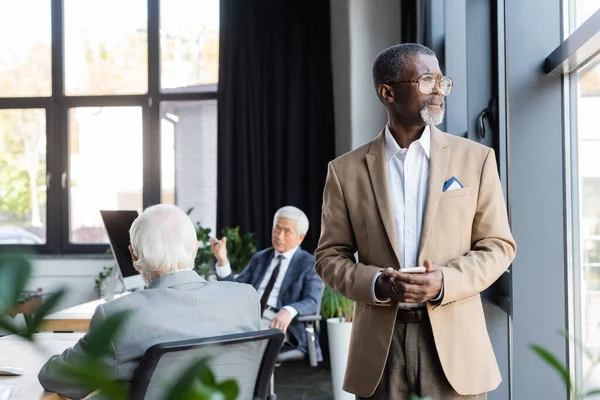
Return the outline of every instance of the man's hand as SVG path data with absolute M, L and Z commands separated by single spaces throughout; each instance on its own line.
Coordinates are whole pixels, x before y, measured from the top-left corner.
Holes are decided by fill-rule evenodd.
M 395 270 L 392 268 L 387 268 L 380 274 L 375 283 L 375 295 L 378 299 L 382 300 L 390 298 L 393 301 L 400 301 L 397 296 L 392 290 L 392 285 L 393 283 Z
M 443 275 L 440 269 L 433 266 L 430 260 L 425 260 L 424 265 L 427 270 L 423 273 L 405 273 L 394 270 L 394 279 L 392 287 L 392 291 L 401 295 L 402 299 L 401 301 L 407 303 L 422 303 L 438 297 L 442 288 Z
M 279 329 L 285 334 L 288 327 L 292 320 L 292 316 L 288 310 L 284 308 L 279 311 L 273 318 L 269 327 L 271 329 Z
M 425 273 L 404 273 L 388 267 L 377 279 L 375 289 L 376 297 L 380 299 L 389 298 L 393 301 L 408 303 L 420 303 L 428 301 L 437 297 L 441 293 L 443 273 L 437 268 L 433 266 L 430 260 L 423 262 L 426 269 Z
M 211 250 L 213 254 L 217 260 L 217 265 L 222 266 L 228 263 L 226 242 L 228 238 L 224 237 L 220 240 L 215 239 L 217 238 L 211 238 L 210 242 L 211 244 Z

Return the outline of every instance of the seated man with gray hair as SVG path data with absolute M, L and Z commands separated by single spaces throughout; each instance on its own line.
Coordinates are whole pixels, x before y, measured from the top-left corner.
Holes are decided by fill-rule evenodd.
M 287 206 L 279 209 L 274 216 L 272 232 L 272 246 L 253 255 L 247 267 L 238 276 L 234 277 L 227 257 L 226 238 L 219 240 L 211 238 L 211 249 L 217 260 L 216 271 L 219 280 L 227 280 L 250 284 L 256 289 L 261 300 L 261 313 L 263 321 L 263 328 L 273 328 L 282 330 L 287 336 L 281 351 L 297 349 L 307 354 L 308 348 L 308 339 L 302 323 L 295 318 L 299 316 L 314 315 L 319 313 L 319 307 L 325 285 L 315 271 L 315 257 L 299 247 L 309 229 L 309 221 L 304 212 L 294 206 Z M 322 361 L 321 350 L 317 340 L 317 360 Z
M 130 251 L 135 267 L 142 275 L 148 286 L 146 290 L 135 292 L 98 306 L 90 323 L 90 330 L 77 344 L 60 355 L 54 356 L 43 366 L 38 377 L 44 389 L 77 399 L 84 397 L 91 391 L 78 387 L 59 373 L 61 365 L 76 365 L 89 350 L 90 346 L 90 335 L 103 321 L 121 311 L 130 310 L 129 317 L 103 359 L 117 381 L 131 381 L 142 357 L 148 348 L 160 343 L 260 330 L 261 326 L 259 299 L 255 290 L 249 285 L 238 285 L 228 282 L 207 282 L 192 269 L 198 246 L 195 229 L 189 217 L 177 206 L 161 204 L 147 208 L 133 223 L 130 229 Z

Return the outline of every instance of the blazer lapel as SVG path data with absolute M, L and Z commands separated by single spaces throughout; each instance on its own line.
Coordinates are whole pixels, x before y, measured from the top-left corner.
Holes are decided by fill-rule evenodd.
M 278 302 L 281 302 L 284 294 L 291 284 L 295 281 L 297 276 L 299 273 L 299 268 L 297 268 L 297 264 L 299 263 L 301 248 L 298 248 L 291 259 L 289 264 L 280 289 L 279 294 Z M 280 306 L 282 304 L 277 304 Z
M 258 266 L 254 279 L 254 282 L 252 282 L 252 287 L 253 285 L 257 291 L 272 260 L 274 256 L 274 249 L 272 248 L 265 252 L 261 261 Z
M 430 168 L 426 206 L 423 219 L 422 233 L 419 246 L 418 259 L 419 266 L 423 264 L 422 252 L 430 234 L 442 191 L 451 150 L 443 134 L 435 127 L 431 125 L 431 139 Z
M 380 216 L 392 248 L 395 254 L 398 268 L 400 267 L 400 253 L 394 219 L 388 184 L 385 151 L 385 134 L 383 130 L 374 140 L 366 156 L 367 165 Z

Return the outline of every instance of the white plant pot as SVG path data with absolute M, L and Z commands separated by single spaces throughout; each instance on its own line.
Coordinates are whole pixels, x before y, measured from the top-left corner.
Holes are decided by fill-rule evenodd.
M 352 322 L 340 322 L 340 318 L 329 318 L 327 321 L 327 331 L 329 347 L 334 399 L 337 400 L 354 400 L 356 396 L 342 390 L 350 342 L 350 338 L 352 326 Z

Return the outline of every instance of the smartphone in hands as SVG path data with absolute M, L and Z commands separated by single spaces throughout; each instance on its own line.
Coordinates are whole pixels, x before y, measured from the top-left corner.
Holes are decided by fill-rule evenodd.
M 402 268 L 397 271 L 399 272 L 404 273 L 424 273 L 426 270 L 427 269 L 423 266 L 419 266 L 417 267 Z

